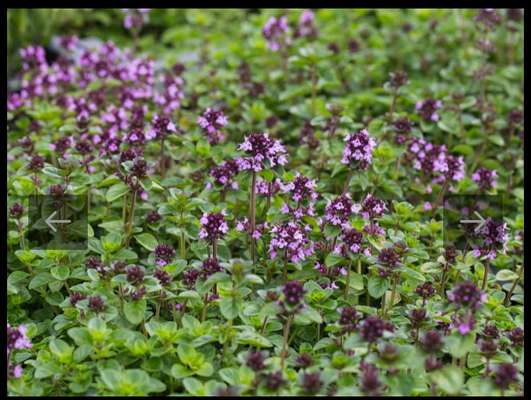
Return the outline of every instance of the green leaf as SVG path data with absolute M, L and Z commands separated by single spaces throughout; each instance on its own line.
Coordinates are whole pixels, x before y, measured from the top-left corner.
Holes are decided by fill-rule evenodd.
M 368 289 L 370 296 L 374 298 L 378 298 L 382 297 L 387 290 L 389 286 L 388 280 L 387 279 L 375 276 L 371 276 L 369 279 L 368 284 Z
M 145 298 L 140 300 L 125 302 L 124 307 L 124 314 L 128 321 L 135 325 L 139 324 L 144 318 L 146 307 L 146 303 L 147 305 Z
M 53 267 L 50 271 L 52 276 L 56 279 L 61 280 L 65 280 L 69 277 L 70 273 L 70 270 L 68 266 L 56 266 L 58 267 Z
M 112 202 L 122 197 L 129 191 L 129 187 L 124 183 L 123 182 L 119 182 L 109 188 L 106 194 L 106 198 L 107 202 Z
M 53 276 L 49 273 L 47 272 L 43 272 L 38 274 L 30 281 L 28 288 L 31 289 L 36 289 L 41 287 L 45 285 L 54 280 Z
M 515 272 L 507 269 L 503 269 L 503 270 L 498 271 L 496 275 L 496 280 L 499 281 L 513 281 L 517 279 L 518 279 L 518 274 Z
M 62 340 L 58 339 L 52 339 L 49 345 L 50 351 L 54 354 L 61 363 L 71 363 L 72 359 L 74 348 Z
M 105 252 L 113 253 L 120 249 L 122 241 L 122 235 L 116 232 L 110 232 L 110 233 L 106 235 L 101 239 L 102 247 L 103 248 Z
M 194 378 L 186 378 L 183 380 L 183 384 L 187 391 L 191 394 L 195 396 L 204 396 L 205 394 L 204 388 L 202 383 L 198 380 Z
M 459 358 L 463 357 L 468 353 L 473 351 L 476 349 L 475 338 L 475 333 L 470 333 L 466 335 L 461 335 L 457 332 L 455 332 L 446 338 L 445 343 L 445 347 L 451 355 L 455 358 Z
M 238 316 L 239 310 L 241 303 L 238 299 L 230 297 L 222 298 L 219 303 L 220 310 L 222 315 L 228 320 L 233 320 Z
M 141 234 L 135 235 L 135 239 L 145 248 L 150 251 L 154 251 L 156 247 L 158 244 L 157 240 L 152 234 L 148 233 L 143 233 Z
M 455 395 L 459 394 L 462 390 L 464 382 L 464 377 L 463 370 L 457 367 L 453 366 L 447 366 L 443 368 L 432 373 L 432 377 L 438 388 L 440 388 L 445 394 Z
M 325 260 L 325 264 L 330 267 L 330 266 L 334 266 L 341 263 L 345 261 L 345 258 L 340 254 L 334 253 L 336 252 L 332 252 L 328 254 Z

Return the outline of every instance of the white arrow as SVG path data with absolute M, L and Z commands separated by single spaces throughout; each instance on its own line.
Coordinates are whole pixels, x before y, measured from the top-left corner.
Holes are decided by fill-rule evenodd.
M 56 220 L 52 219 L 57 212 L 58 211 L 54 211 L 45 221 L 48 226 L 55 232 L 57 231 L 56 227 L 53 225 L 51 224 L 55 223 L 62 224 L 66 224 L 71 222 L 71 220 L 60 220 L 62 219 Z
M 461 220 L 460 223 L 470 223 L 479 224 L 474 230 L 475 233 L 478 233 L 479 229 L 481 229 L 485 223 L 486 220 L 476 211 L 474 211 L 474 214 L 480 219 L 478 220 Z

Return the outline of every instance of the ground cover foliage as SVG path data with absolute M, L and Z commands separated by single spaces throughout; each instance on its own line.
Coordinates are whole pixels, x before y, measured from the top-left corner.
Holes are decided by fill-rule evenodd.
M 65 10 L 34 11 L 53 16 L 41 43 L 35 35 L 26 43 L 25 13 L 9 10 L 10 47 L 16 46 L 7 102 L 8 136 L 7 318 L 8 392 L 13 395 L 511 395 L 523 394 L 524 353 L 523 308 L 523 12 L 519 10 L 165 10 L 131 9 L 70 12 Z M 86 208 L 86 245 L 83 250 L 51 249 L 29 233 L 32 221 L 28 218 L 29 196 L 45 195 L 60 203 L 72 195 Z M 452 198 L 467 203 L 453 208 Z

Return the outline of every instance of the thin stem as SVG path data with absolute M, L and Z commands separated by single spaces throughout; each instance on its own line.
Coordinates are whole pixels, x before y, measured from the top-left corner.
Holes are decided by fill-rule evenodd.
M 352 265 L 352 261 L 351 261 L 348 266 L 347 269 L 346 282 L 344 292 L 344 297 L 346 302 L 347 302 L 350 284 L 350 277 Z
M 353 170 L 351 169 L 350 169 L 344 184 L 342 194 L 343 194 L 347 193 L 351 179 L 353 174 Z
M 281 368 L 283 371 L 285 363 L 285 359 L 287 355 L 288 340 L 291 322 L 292 320 L 292 315 L 290 315 L 287 320 L 284 326 L 283 335 L 283 348 L 281 354 Z
M 524 264 L 520 265 L 518 272 L 518 276 L 515 280 L 511 288 L 507 294 L 505 298 L 504 303 L 505 306 L 509 305 L 512 295 L 518 283 L 522 276 L 523 272 L 523 265 Z
M 254 170 L 252 173 L 251 191 L 251 195 L 250 202 L 251 200 L 250 211 L 250 223 L 251 245 L 251 257 L 254 265 L 256 262 L 256 245 L 254 237 L 254 234 L 256 222 L 256 173 Z
M 315 64 L 312 64 L 311 72 L 312 92 L 312 114 L 315 114 L 316 101 L 317 83 L 317 77 Z
M 483 279 L 482 286 L 482 290 L 485 290 L 487 286 L 488 278 L 488 272 L 489 268 L 488 261 L 485 265 Z
M 388 307 L 388 308 L 392 308 L 394 306 L 394 302 L 396 294 L 397 284 L 398 284 L 399 276 L 398 274 L 395 274 L 393 281 L 390 303 Z
M 126 229 L 127 234 L 126 239 L 126 247 L 127 245 L 128 247 L 131 236 L 133 224 L 134 214 L 136 203 L 137 190 L 133 190 L 132 197 L 131 205 L 127 226 L 127 231 Z

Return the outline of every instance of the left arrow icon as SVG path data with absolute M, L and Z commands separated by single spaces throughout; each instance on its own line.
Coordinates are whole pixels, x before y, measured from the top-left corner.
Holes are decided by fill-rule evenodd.
M 46 224 L 51 228 L 53 232 L 56 232 L 57 230 L 55 226 L 53 225 L 54 223 L 59 224 L 67 224 L 71 222 L 71 220 L 67 219 L 63 220 L 63 219 L 54 220 L 53 218 L 57 212 L 58 211 L 54 211 L 45 221 Z

